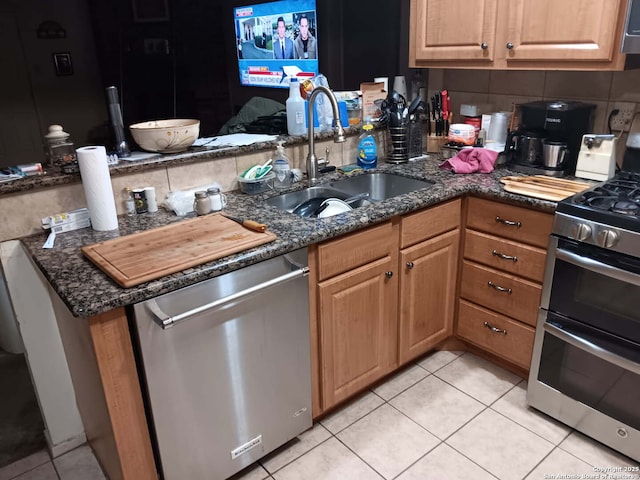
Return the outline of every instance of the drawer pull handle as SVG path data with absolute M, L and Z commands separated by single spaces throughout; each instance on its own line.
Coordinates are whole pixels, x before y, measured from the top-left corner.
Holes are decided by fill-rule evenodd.
M 386 273 L 385 271 L 385 276 L 388 278 L 392 278 L 393 274 L 393 272 L 391 271 L 387 271 Z
M 499 216 L 496 216 L 496 217 L 495 221 L 504 225 L 509 226 L 514 226 L 519 229 L 522 225 L 522 223 L 518 221 L 514 221 L 503 219 Z
M 511 288 L 507 288 L 497 285 L 490 281 L 488 281 L 488 286 L 500 292 L 504 292 L 508 294 L 510 294 L 512 293 L 512 289 Z
M 518 258 L 517 256 L 512 256 L 501 253 L 498 251 L 493 249 L 492 254 L 493 255 L 505 260 L 512 260 L 513 262 L 517 262 Z
M 483 326 L 491 330 L 492 332 L 506 335 L 507 334 L 507 330 L 498 328 L 493 326 L 489 323 L 485 321 Z
M 409 270 L 414 268 L 414 263 L 410 261 L 406 263 L 407 270 L 408 268 Z

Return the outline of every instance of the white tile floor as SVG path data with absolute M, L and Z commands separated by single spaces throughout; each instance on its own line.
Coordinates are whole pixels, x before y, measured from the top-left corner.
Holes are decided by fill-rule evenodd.
M 469 353 L 453 352 L 437 352 L 405 368 L 381 385 L 363 394 L 291 442 L 234 477 L 234 480 L 324 480 L 395 479 L 399 480 L 460 479 L 528 480 L 558 478 L 596 478 L 594 467 L 637 467 L 638 463 L 525 406 L 526 381 Z M 100 480 L 104 478 L 89 448 L 84 446 L 52 461 L 44 451 L 0 470 L 0 480 Z M 631 472 L 627 478 L 640 479 L 639 472 Z

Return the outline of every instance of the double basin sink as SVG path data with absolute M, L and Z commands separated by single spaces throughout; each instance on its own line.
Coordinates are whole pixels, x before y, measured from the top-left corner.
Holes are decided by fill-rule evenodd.
M 266 199 L 266 203 L 277 208 L 291 213 L 295 211 L 297 207 L 314 198 L 336 198 L 344 200 L 362 193 L 369 193 L 366 197 L 350 204 L 353 209 L 432 186 L 435 182 L 415 179 L 389 173 L 370 173 L 331 182 L 320 186 L 314 186 L 298 191 L 283 194 Z

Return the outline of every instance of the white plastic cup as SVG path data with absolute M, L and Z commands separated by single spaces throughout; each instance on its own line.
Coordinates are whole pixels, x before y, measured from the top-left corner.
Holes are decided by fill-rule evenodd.
M 156 200 L 155 187 L 144 187 L 144 193 L 146 198 L 147 204 L 147 208 L 149 213 L 154 213 L 158 211 L 158 208 Z
M 508 126 L 509 118 L 510 114 L 506 112 L 496 112 L 491 115 L 491 120 L 487 137 L 487 141 L 494 142 L 498 144 L 504 144 L 506 141 Z

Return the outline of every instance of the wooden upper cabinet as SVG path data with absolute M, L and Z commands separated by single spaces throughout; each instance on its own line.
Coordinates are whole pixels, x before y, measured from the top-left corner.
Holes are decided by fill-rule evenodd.
M 617 22 L 622 6 L 622 0 L 510 0 L 509 7 L 506 48 L 508 61 L 517 60 L 596 60 L 607 61 L 612 59 L 616 42 L 618 36 Z
M 412 13 L 412 23 L 415 27 L 415 34 L 412 39 L 415 43 L 415 55 L 417 59 L 432 60 L 474 60 L 493 61 L 497 15 L 497 0 L 475 0 L 471 3 L 467 0 L 417 0 L 411 4 L 416 6 Z
M 538 69 L 573 70 L 624 70 L 626 56 L 620 50 L 627 0 L 411 0 L 409 57 L 411 67 L 469 68 L 534 70 Z

